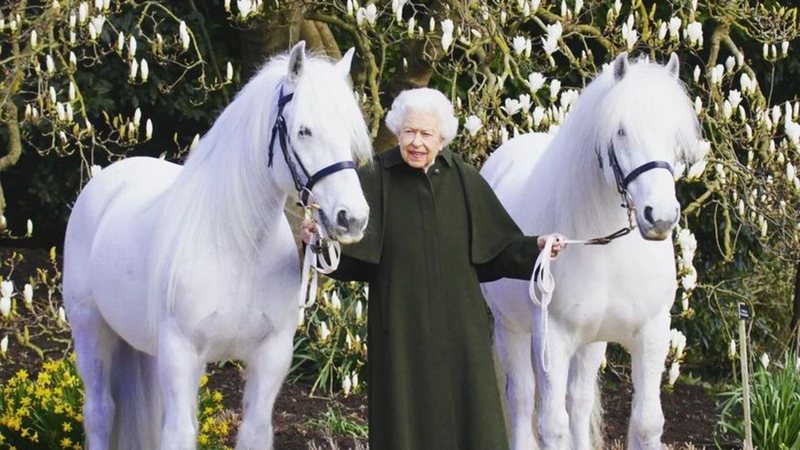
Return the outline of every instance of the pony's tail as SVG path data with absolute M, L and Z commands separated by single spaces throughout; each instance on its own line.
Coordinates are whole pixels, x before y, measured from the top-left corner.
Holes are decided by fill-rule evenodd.
M 601 450 L 605 449 L 605 442 L 604 423 L 603 418 L 604 412 L 602 404 L 602 392 L 599 383 L 599 377 L 595 377 L 594 390 L 594 400 L 590 420 L 590 432 L 591 448 L 597 450 Z
M 136 350 L 124 341 L 120 340 L 112 360 L 111 373 L 111 394 L 115 404 L 115 412 L 110 448 L 116 450 L 142 450 L 159 448 L 162 414 L 162 409 L 158 384 L 156 361 L 155 357 Z

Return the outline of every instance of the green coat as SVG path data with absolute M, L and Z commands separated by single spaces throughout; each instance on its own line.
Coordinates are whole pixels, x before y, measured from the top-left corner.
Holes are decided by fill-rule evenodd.
M 396 148 L 376 156 L 373 164 L 358 169 L 362 187 L 371 209 L 368 227 L 363 241 L 343 248 L 340 266 L 332 276 L 344 280 L 359 280 L 370 282 L 368 325 L 369 404 L 370 450 L 502 450 L 508 448 L 491 348 L 491 323 L 479 283 L 505 277 L 529 279 L 538 250 L 535 237 L 525 237 L 504 209 L 488 185 L 474 168 L 445 147 L 427 173 L 407 165 Z

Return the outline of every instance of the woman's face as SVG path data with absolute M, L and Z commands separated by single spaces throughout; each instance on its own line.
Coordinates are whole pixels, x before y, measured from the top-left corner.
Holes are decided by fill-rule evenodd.
M 410 109 L 406 112 L 398 139 L 402 157 L 407 164 L 413 168 L 427 170 L 433 163 L 436 157 L 443 147 L 443 138 L 439 130 L 438 120 L 434 114 L 424 111 Z

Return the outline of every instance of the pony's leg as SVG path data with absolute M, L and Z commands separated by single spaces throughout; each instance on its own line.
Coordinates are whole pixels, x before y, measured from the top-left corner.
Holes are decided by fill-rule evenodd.
M 75 343 L 77 367 L 85 386 L 85 396 L 83 408 L 85 432 L 88 448 L 92 450 L 103 450 L 109 448 L 115 413 L 115 406 L 112 396 L 110 374 L 114 350 L 119 344 L 119 338 L 108 325 L 94 306 L 85 303 L 69 308 L 69 317 Z
M 596 411 L 595 400 L 601 400 L 595 398 L 597 378 L 597 373 L 607 346 L 605 342 L 597 342 L 579 347 L 570 364 L 567 400 L 567 405 L 570 421 L 570 431 L 572 438 L 572 450 L 588 450 L 594 448 L 602 448 L 602 443 L 592 443 L 590 430 L 592 416 Z
M 533 431 L 533 416 L 535 404 L 535 387 L 531 357 L 531 335 L 527 333 L 514 331 L 503 324 L 501 320 L 495 320 L 495 347 L 506 377 L 506 395 L 511 424 L 511 450 L 530 450 L 536 447 Z
M 194 345 L 182 333 L 173 319 L 169 319 L 160 327 L 157 359 L 159 383 L 161 388 L 164 412 L 160 450 L 194 450 L 196 446 L 197 425 L 196 421 L 197 393 L 204 366 Z
M 541 405 L 537 412 L 539 432 L 542 449 L 547 450 L 565 450 L 569 448 L 569 418 L 566 408 L 566 397 L 567 383 L 570 359 L 575 350 L 568 342 L 567 338 L 552 318 L 548 334 L 549 340 L 543 361 L 544 343 L 544 334 L 537 316 L 533 342 L 533 354 L 537 385 L 540 391 Z
M 640 338 L 632 343 L 631 347 L 632 369 L 632 377 L 634 385 L 633 403 L 628 435 L 628 449 L 633 450 L 660 450 L 664 419 L 660 397 L 661 376 L 664 369 L 664 364 L 669 348 L 669 328 L 670 318 L 668 314 L 664 314 L 652 320 L 642 328 L 639 334 Z
M 273 446 L 272 410 L 278 393 L 289 368 L 292 357 L 294 328 L 287 330 L 283 330 L 266 338 L 247 361 L 246 381 L 243 404 L 243 421 L 240 427 L 237 439 L 236 450 L 271 450 Z

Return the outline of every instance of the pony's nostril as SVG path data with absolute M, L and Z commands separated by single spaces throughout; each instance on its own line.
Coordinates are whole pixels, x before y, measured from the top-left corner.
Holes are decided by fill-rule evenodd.
M 653 208 L 649 206 L 646 206 L 644 210 L 644 216 L 647 221 L 652 224 L 656 223 L 653 217 Z
M 349 219 L 346 211 L 345 210 L 341 210 L 337 213 L 336 220 L 336 224 L 340 227 L 346 229 L 349 227 Z

